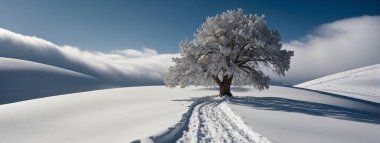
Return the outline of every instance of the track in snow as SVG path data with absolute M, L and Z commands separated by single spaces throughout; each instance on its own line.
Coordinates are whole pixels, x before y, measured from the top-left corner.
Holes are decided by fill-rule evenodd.
M 236 115 L 232 112 L 230 108 L 226 105 L 226 99 L 217 99 L 210 97 L 204 97 L 202 98 L 194 99 L 192 105 L 190 105 L 188 112 L 184 114 L 182 119 L 177 125 L 172 128 L 167 132 L 161 135 L 155 137 L 151 137 L 151 140 L 155 142 L 178 142 L 182 143 L 191 142 L 223 142 L 227 143 L 234 142 L 245 143 L 243 142 L 256 143 L 268 143 L 269 141 L 265 138 L 254 132 Z

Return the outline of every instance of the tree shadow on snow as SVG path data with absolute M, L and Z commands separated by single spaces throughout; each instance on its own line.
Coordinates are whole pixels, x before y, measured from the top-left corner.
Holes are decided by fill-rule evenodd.
M 275 97 L 234 97 L 229 99 L 229 103 L 231 104 L 247 106 L 262 110 L 268 110 L 288 112 L 302 113 L 305 114 L 317 116 L 321 116 L 339 119 L 354 121 L 370 123 L 380 124 L 380 117 L 378 114 L 370 113 L 342 107 L 330 105 L 319 103 L 304 101 Z
M 235 86 L 237 87 L 232 86 L 231 88 L 231 92 L 246 92 L 250 90 L 252 89 L 247 87 L 243 87 Z M 219 91 L 219 87 L 207 87 L 205 88 L 200 88 L 196 90 L 209 91 Z

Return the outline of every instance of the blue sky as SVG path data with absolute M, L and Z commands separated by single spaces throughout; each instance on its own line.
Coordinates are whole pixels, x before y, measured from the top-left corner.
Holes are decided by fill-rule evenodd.
M 51 41 L 60 45 L 68 45 L 80 47 L 82 49 L 105 52 L 120 49 L 139 49 L 146 47 L 155 49 L 161 53 L 177 53 L 179 50 L 178 43 L 186 38 L 192 39 L 193 34 L 196 30 L 205 20 L 207 16 L 213 16 L 218 13 L 231 9 L 243 8 L 246 13 L 259 14 L 265 14 L 270 27 L 278 29 L 282 35 L 284 42 L 298 39 L 312 32 L 319 25 L 341 19 L 366 15 L 379 15 L 380 11 L 380 0 L 338 0 L 315 1 L 283 0 L 279 1 L 261 0 L 187 0 L 164 0 L 160 1 L 156 0 L 81 0 L 83 1 L 75 0 L 0 0 L 0 27 L 19 33 L 27 35 L 34 35 Z

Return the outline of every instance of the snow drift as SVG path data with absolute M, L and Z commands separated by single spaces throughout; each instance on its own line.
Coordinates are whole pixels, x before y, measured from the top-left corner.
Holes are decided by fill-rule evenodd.
M 360 68 L 339 73 L 327 76 L 296 85 L 294 87 L 298 87 L 310 89 L 322 91 L 334 93 L 366 100 L 375 102 L 380 103 L 380 64 L 375 64 L 377 65 L 373 65 Z

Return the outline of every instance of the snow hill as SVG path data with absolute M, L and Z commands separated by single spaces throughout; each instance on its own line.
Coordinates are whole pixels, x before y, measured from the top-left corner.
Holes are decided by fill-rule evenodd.
M 261 92 L 249 87 L 235 87 L 231 90 L 237 97 L 229 98 L 210 97 L 218 93 L 218 88 L 209 88 L 191 87 L 183 89 L 171 89 L 161 86 L 147 86 L 145 87 L 132 87 L 101 90 L 49 97 L 8 104 L 0 105 L 0 142 L 51 142 L 92 143 L 157 142 L 253 142 L 262 143 L 271 142 L 292 143 L 296 142 L 319 143 L 323 142 L 338 143 L 378 142 L 378 136 L 380 132 L 380 107 L 378 103 L 371 102 L 338 95 L 286 87 L 272 86 L 267 90 Z
M 97 89 L 110 87 L 111 86 L 104 83 L 93 77 L 80 73 L 56 67 L 39 63 L 16 59 L 6 58 L 0 57 L 0 104 L 2 104 L 43 97 L 76 92 L 92 90 Z
M 380 103 L 380 64 L 375 64 L 377 65 L 368 66 L 356 69 L 335 74 L 313 80 L 303 83 L 294 86 L 298 87 L 327 92 L 339 94 L 352 97 Z

